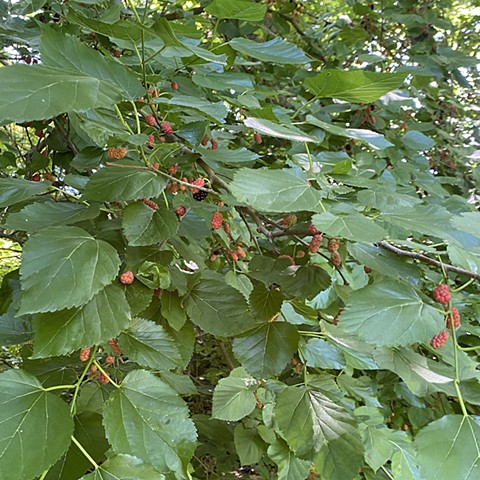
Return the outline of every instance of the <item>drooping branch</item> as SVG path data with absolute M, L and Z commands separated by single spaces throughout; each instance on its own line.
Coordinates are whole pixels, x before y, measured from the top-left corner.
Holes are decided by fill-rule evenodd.
M 406 257 L 414 259 L 419 261 L 439 268 L 442 268 L 446 271 L 462 274 L 471 278 L 478 280 L 480 280 L 480 274 L 452 265 L 440 262 L 427 256 L 423 254 L 409 251 L 401 249 L 385 241 L 379 241 L 376 245 L 382 248 L 392 252 L 397 255 Z

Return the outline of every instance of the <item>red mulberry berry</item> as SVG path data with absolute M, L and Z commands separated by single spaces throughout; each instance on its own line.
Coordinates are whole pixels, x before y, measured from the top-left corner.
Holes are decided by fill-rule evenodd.
M 452 307 L 451 312 L 446 318 L 446 328 L 450 329 L 452 328 L 452 324 L 451 320 L 453 317 L 453 324 L 454 328 L 458 328 L 460 325 L 460 320 L 461 320 L 459 311 L 456 307 Z
M 155 288 L 153 292 L 153 296 L 157 298 L 160 298 L 161 296 L 162 289 L 158 288 Z
M 433 294 L 433 299 L 437 302 L 442 304 L 446 304 L 450 302 L 451 298 L 450 292 L 449 288 L 447 284 L 440 284 L 434 289 Z
M 107 356 L 105 360 L 106 363 L 109 364 L 113 364 L 115 361 L 115 357 L 113 356 Z
M 43 131 L 41 130 L 37 130 L 34 132 L 37 137 L 39 138 L 43 138 L 45 135 Z
M 217 140 L 213 139 L 211 141 L 211 145 L 210 149 L 217 149 L 219 145 Z
M 319 234 L 320 233 L 316 227 L 312 224 L 310 224 L 308 228 L 309 232 L 313 235 Z
M 158 170 L 160 166 L 159 162 L 156 162 L 152 164 L 152 168 L 155 170 Z
M 160 136 L 159 140 L 161 144 L 162 143 L 165 143 L 166 141 L 166 140 L 164 136 Z
M 177 206 L 175 210 L 176 214 L 180 217 L 183 217 L 186 213 L 186 208 L 184 206 L 180 205 L 181 206 Z
M 323 238 L 321 234 L 317 234 L 313 236 L 309 244 L 309 251 L 312 253 L 317 253 L 323 240 Z
M 262 139 L 261 135 L 257 132 L 255 132 L 254 135 L 254 141 L 258 144 L 262 144 Z
M 36 173 L 33 176 L 32 174 L 31 180 L 35 182 L 39 182 L 41 179 L 41 178 L 40 174 Z
M 283 255 L 279 255 L 278 259 L 279 258 L 280 259 L 284 258 L 289 260 L 292 266 L 296 265 L 295 264 L 295 262 L 293 258 L 289 255 L 285 255 L 287 254 Z
M 205 186 L 205 182 L 203 178 L 197 178 L 191 182 L 192 184 L 200 187 L 204 187 Z M 200 191 L 196 188 L 192 188 L 190 189 L 193 195 L 198 192 Z
M 330 238 L 327 245 L 327 250 L 331 253 L 337 252 L 339 248 L 340 244 L 340 240 L 337 238 Z
M 223 217 L 221 213 L 222 212 L 216 211 L 213 215 L 213 216 L 211 220 L 211 225 L 214 230 L 221 228 L 223 221 Z
M 217 255 L 213 253 L 212 253 L 210 257 L 210 261 L 213 262 L 215 262 L 217 259 Z
M 101 384 L 106 384 L 110 383 L 110 378 L 106 375 L 102 373 L 100 373 L 98 377 Z
M 239 258 L 244 258 L 246 257 L 246 253 L 245 252 L 242 248 L 241 246 L 237 246 L 236 250 L 235 254 L 236 253 Z
M 98 369 L 98 368 L 95 364 L 91 364 L 89 369 L 90 373 L 94 375 L 95 374 L 97 373 Z
M 303 258 L 305 256 L 305 252 L 303 250 L 299 250 L 298 252 L 297 250 L 296 257 L 299 258 Z
M 158 210 L 158 204 L 150 199 L 146 198 L 143 198 L 142 200 L 144 204 L 145 204 L 154 210 Z
M 155 142 L 155 138 L 153 134 L 148 134 L 147 147 L 152 148 L 154 146 Z
M 118 345 L 118 340 L 115 338 L 110 340 L 109 339 L 108 343 L 112 349 L 115 354 L 120 355 L 122 354 L 122 352 Z
M 175 91 L 177 91 L 179 88 L 179 86 L 177 82 L 173 81 L 171 84 L 171 88 Z
M 113 147 L 108 149 L 108 157 L 112 159 L 122 159 L 126 156 L 127 152 L 127 150 L 125 147 L 121 147 L 117 148 Z
M 177 173 L 177 166 L 175 165 L 170 165 L 168 169 L 169 174 L 174 175 Z
M 202 146 L 206 146 L 208 144 L 209 138 L 207 135 L 203 135 L 205 136 L 202 138 L 201 144 Z
M 173 130 L 169 122 L 162 122 L 161 125 L 162 131 L 167 135 L 168 135 L 172 134 Z
M 121 274 L 119 279 L 122 284 L 128 285 L 133 283 L 135 277 L 134 276 L 133 272 L 129 271 L 128 271 Z
M 229 250 L 228 248 L 227 253 L 231 258 L 234 261 L 238 261 L 238 254 L 230 249 Z
M 146 114 L 145 121 L 146 123 L 151 126 L 155 126 L 157 122 L 154 116 L 150 114 L 148 114 L 147 116 Z
M 335 251 L 336 252 L 332 252 L 331 255 L 330 259 L 333 265 L 337 266 L 337 267 L 341 266 L 342 262 L 342 261 L 341 257 L 339 253 Z
M 434 336 L 431 341 L 430 344 L 434 349 L 438 349 L 442 348 L 445 344 L 449 337 L 449 332 L 445 330 L 444 330 L 439 333 L 439 334 Z
M 88 347 L 81 349 L 79 357 L 82 362 L 85 362 L 89 359 L 91 350 L 89 347 Z

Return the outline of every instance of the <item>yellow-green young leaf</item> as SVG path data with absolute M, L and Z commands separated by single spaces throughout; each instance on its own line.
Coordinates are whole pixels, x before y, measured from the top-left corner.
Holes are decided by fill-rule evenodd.
M 397 282 L 389 279 L 373 285 L 369 285 L 352 293 L 344 310 L 338 327 L 339 331 L 357 335 L 362 339 L 372 344 L 388 346 L 409 345 L 420 342 L 429 343 L 432 337 L 438 333 L 444 326 L 444 316 L 434 308 L 424 302 L 413 288 L 402 282 Z
M 281 38 L 275 38 L 267 42 L 259 43 L 246 38 L 237 37 L 231 40 L 229 44 L 233 49 L 243 54 L 265 62 L 269 62 L 283 64 L 304 64 L 309 62 L 309 59 L 302 50 L 293 44 Z
M 68 405 L 53 393 L 46 392 L 38 380 L 33 376 L 21 370 L 11 370 L 0 374 L 0 423 L 1 427 L 0 444 L 0 479 L 31 479 L 38 476 L 56 462 L 68 448 L 70 444 L 70 438 L 73 432 L 73 421 L 70 414 Z
M 117 336 L 128 324 L 130 320 L 130 309 L 123 292 L 119 286 L 109 285 L 93 297 L 89 302 L 82 306 L 56 312 L 39 314 L 34 316 L 33 323 L 35 338 L 33 358 L 42 358 L 67 354 L 84 347 L 99 344 Z
M 36 182 L 15 178 L 0 178 L 0 208 L 6 207 L 27 200 L 33 196 L 43 192 L 50 186 L 50 182 Z
M 106 201 L 127 201 L 136 200 L 142 198 L 155 198 L 159 196 L 165 187 L 166 183 L 164 179 L 152 171 L 115 167 L 106 167 L 101 169 L 90 178 L 84 193 L 84 197 L 89 200 Z
M 257 378 L 266 378 L 270 376 L 280 374 L 290 361 L 294 353 L 297 349 L 299 336 L 297 330 L 294 326 L 284 322 L 270 322 L 248 332 L 243 336 L 235 338 L 233 344 L 233 350 L 236 357 L 247 371 L 249 373 Z
M 222 420 L 231 421 L 237 421 L 248 415 L 255 409 L 256 401 L 254 393 L 257 387 L 257 383 L 255 379 L 246 373 L 244 369 L 240 367 L 235 369 L 231 372 L 229 377 L 220 379 L 214 390 L 213 396 L 212 417 Z
M 151 465 L 143 462 L 138 458 L 132 455 L 120 454 L 109 458 L 97 469 L 92 473 L 82 476 L 80 480 L 164 480 L 167 478 Z
M 56 68 L 39 65 L 32 66 L 17 64 L 0 68 L 0 83 L 2 87 L 2 94 L 0 98 L 0 123 L 20 122 L 49 119 L 65 112 L 76 112 L 94 108 L 109 107 L 121 101 L 122 97 L 119 88 L 107 82 L 77 72 L 73 73 L 65 71 L 61 68 Z
M 357 71 L 350 71 L 331 70 L 321 73 L 315 77 L 307 78 L 304 83 L 306 88 L 319 98 L 335 98 L 346 101 L 355 102 L 371 103 L 392 90 L 401 87 L 407 75 L 403 73 L 378 73 L 361 70 Z
M 159 370 L 169 370 L 181 366 L 181 357 L 174 341 L 162 326 L 148 320 L 142 319 L 136 319 L 127 332 L 121 334 L 119 338 L 119 344 L 122 350 L 129 359 L 141 365 Z
M 235 19 L 247 21 L 260 21 L 264 18 L 267 8 L 267 6 L 260 3 L 255 3 L 250 1 L 240 0 L 214 0 L 205 9 L 206 12 L 221 19 Z
M 120 260 L 116 251 L 111 245 L 104 241 L 96 239 L 84 230 L 77 227 L 53 227 L 41 231 L 33 236 L 25 243 L 21 269 L 20 269 L 23 293 L 19 314 L 54 311 L 83 305 L 116 277 L 120 264 Z
M 119 388 L 112 393 L 104 406 L 103 412 L 106 435 L 115 452 L 133 455 L 154 466 L 162 473 L 173 473 L 177 479 L 186 479 L 188 464 L 195 450 L 197 437 L 194 423 L 188 416 L 188 409 L 185 403 L 171 387 L 153 374 L 144 370 L 135 370 L 127 375 Z
M 287 170 L 243 169 L 236 171 L 233 180 L 230 184 L 231 192 L 237 200 L 260 210 L 275 212 L 295 212 L 303 210 L 314 212 L 321 211 L 320 202 L 323 197 L 323 193 L 309 185 L 306 177 L 300 177 Z
M 423 478 L 441 480 L 477 480 L 480 476 L 480 424 L 479 417 L 465 417 L 461 415 L 446 415 L 423 428 L 416 437 L 414 442 L 417 452 L 420 469 Z

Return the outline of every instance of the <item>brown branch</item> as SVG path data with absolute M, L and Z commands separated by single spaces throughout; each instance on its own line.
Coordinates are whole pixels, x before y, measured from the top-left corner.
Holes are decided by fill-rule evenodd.
M 376 245 L 382 248 L 392 252 L 397 255 L 406 257 L 411 258 L 430 265 L 452 272 L 465 275 L 476 280 L 480 280 L 480 274 L 475 273 L 452 265 L 440 262 L 420 253 L 413 252 L 404 250 L 397 247 L 385 241 L 379 241 Z
M 221 351 L 225 363 L 229 369 L 233 370 L 235 367 L 225 346 L 223 342 L 217 339 L 217 343 Z

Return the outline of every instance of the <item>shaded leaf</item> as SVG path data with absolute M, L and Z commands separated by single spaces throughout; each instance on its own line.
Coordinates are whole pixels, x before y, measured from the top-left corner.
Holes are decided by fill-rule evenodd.
M 266 378 L 270 376 L 280 374 L 290 361 L 294 353 L 297 349 L 299 336 L 296 328 L 292 325 L 282 322 L 270 322 L 249 332 L 245 335 L 240 337 L 236 337 L 233 342 L 233 349 L 235 356 L 249 373 L 257 378 Z
M 240 465 L 250 465 L 258 463 L 265 452 L 266 446 L 260 435 L 258 433 L 256 428 L 246 428 L 240 423 L 235 427 L 234 434 L 235 449 L 240 459 Z
M 307 366 L 324 369 L 343 369 L 346 365 L 341 351 L 332 344 L 322 339 L 315 338 L 308 341 L 302 348 L 304 358 Z
M 206 12 L 221 19 L 235 19 L 247 21 L 261 21 L 265 15 L 267 9 L 267 5 L 258 4 L 243 0 L 214 0 L 205 9 Z
M 50 185 L 48 182 L 36 182 L 15 178 L 0 178 L 0 208 L 6 207 L 27 200 L 33 196 L 41 193 L 47 189 Z
M 253 313 L 257 319 L 266 321 L 271 320 L 273 316 L 279 313 L 283 300 L 282 294 L 277 289 L 268 289 L 262 284 L 256 285 L 251 293 L 249 298 Z
M 269 456 L 278 466 L 278 480 L 305 480 L 309 473 L 310 462 L 297 458 L 294 453 L 290 450 L 285 442 L 278 438 L 275 442 L 270 445 L 267 451 Z

